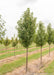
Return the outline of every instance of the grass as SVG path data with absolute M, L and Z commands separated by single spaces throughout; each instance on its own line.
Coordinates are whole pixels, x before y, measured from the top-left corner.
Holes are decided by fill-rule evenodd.
M 10 53 L 8 53 L 0 55 L 0 60 L 8 57 L 14 56 L 14 52 Z M 21 51 L 15 52 L 15 55 L 19 55 L 25 53 L 27 51 L 25 50 Z M 31 52 L 36 50 L 40 48 L 35 48 L 28 51 Z
M 12 53 L 7 53 L 0 55 L 0 60 L 8 57 L 14 56 L 14 52 L 10 52 Z M 15 52 L 15 55 L 19 55 L 25 53 L 27 51 L 25 50 L 21 50 L 17 52 Z M 30 52 L 40 49 L 40 47 L 36 47 L 38 48 L 30 49 L 29 52 Z M 47 47 L 48 46 L 43 46 L 43 48 Z
M 14 69 L 19 67 L 25 64 L 26 60 L 25 57 L 22 57 L 21 59 L 11 62 L 13 63 L 4 64 L 1 66 L 0 67 L 0 75 L 4 75 L 6 73 L 14 70 Z M 28 57 L 29 61 L 33 59 L 38 59 L 40 57 L 40 53 L 35 54 L 31 55 Z M 43 56 L 49 52 L 49 50 L 47 50 L 43 52 Z M 53 47 L 51 50 L 52 52 L 54 49 Z
M 11 52 L 9 51 L 14 51 L 14 49 L 12 46 L 11 43 L 7 48 L 7 50 L 6 50 L 4 45 L 2 44 L 0 44 L 0 53 Z M 15 51 L 21 51 L 19 50 L 23 51 L 21 50 L 26 48 L 24 47 L 23 47 L 20 43 L 16 46 Z M 36 45 L 37 44 L 33 43 L 29 46 L 29 48 L 36 47 Z M 49 45 L 47 44 L 45 47 L 47 47 Z M 12 48 L 13 48 L 13 49 L 9 49 Z M 44 47 L 44 46 L 43 45 L 43 47 Z
M 14 48 L 11 46 L 11 44 L 7 47 L 7 51 L 5 48 L 6 47 L 2 44 L 1 46 L 0 44 L 0 53 L 11 52 L 9 51 L 14 51 Z M 15 52 L 16 51 L 20 50 L 25 49 L 20 43 L 16 46 Z M 36 46 L 34 42 L 30 47 L 29 45 L 29 48 L 34 47 Z M 9 49 L 9 48 L 13 48 L 13 49 Z M 3 50 L 4 48 L 5 50 Z
M 52 62 L 48 65 L 49 66 L 45 68 L 44 71 L 46 73 L 54 73 L 54 61 Z

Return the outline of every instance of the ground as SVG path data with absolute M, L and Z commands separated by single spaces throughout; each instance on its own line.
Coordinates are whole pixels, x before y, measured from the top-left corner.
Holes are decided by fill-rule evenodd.
M 0 51 L 0 75 L 26 75 L 25 70 L 25 61 L 26 53 L 26 49 L 22 46 L 19 44 L 18 48 L 16 48 L 15 52 L 16 56 L 14 56 L 14 49 L 15 48 L 11 47 L 11 45 L 7 48 L 7 52 L 4 46 L 2 44 Z M 33 43 L 29 48 L 29 60 L 28 71 L 27 75 L 29 75 L 35 73 L 44 73 L 45 72 L 44 69 L 48 67 L 48 65 L 54 60 L 53 56 L 54 58 L 54 52 L 53 43 L 51 46 L 51 55 L 49 58 L 49 52 L 48 48 L 49 50 L 48 44 L 45 45 L 42 50 L 43 50 L 43 56 L 42 65 L 40 65 L 40 47 L 35 47 L 37 46 Z

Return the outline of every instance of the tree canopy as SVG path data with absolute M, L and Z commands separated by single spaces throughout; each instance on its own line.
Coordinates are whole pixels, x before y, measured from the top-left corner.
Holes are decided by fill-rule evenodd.
M 38 28 L 35 41 L 37 46 L 43 46 L 46 42 L 46 34 L 44 24 L 40 21 L 38 25 Z
M 49 23 L 47 27 L 47 41 L 49 45 L 52 43 L 52 32 L 51 23 Z
M 6 39 L 3 40 L 3 44 L 6 46 L 8 46 L 10 43 L 10 41 L 7 36 Z
M 0 41 L 2 37 L 3 38 L 5 34 L 6 29 L 5 28 L 5 22 L 2 17 L 0 14 Z
M 17 22 L 18 26 L 17 31 L 18 29 L 18 34 L 20 41 L 23 45 L 24 47 L 28 48 L 29 46 L 32 42 L 34 38 L 35 31 L 36 27 L 36 18 L 33 17 L 33 13 L 30 13 L 30 9 L 28 7 L 27 9 L 24 13 L 22 17 L 23 18 L 19 18 L 21 19 Z

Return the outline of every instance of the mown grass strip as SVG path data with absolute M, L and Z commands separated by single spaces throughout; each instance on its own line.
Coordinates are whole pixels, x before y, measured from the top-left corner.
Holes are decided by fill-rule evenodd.
M 14 48 L 13 47 L 8 47 L 8 48 L 13 48 L 13 49 L 11 49 L 9 50 L 9 49 L 6 50 L 5 48 L 4 50 L 0 50 L 0 53 L 5 53 L 6 52 L 14 51 Z M 23 46 L 18 46 L 19 48 L 15 48 L 15 51 L 22 50 L 22 49 L 25 49 Z M 36 46 L 35 44 L 34 45 L 32 44 L 29 48 L 31 48 Z M 19 44 L 20 45 L 20 44 Z M 2 46 L 1 46 L 2 47 Z
M 12 53 L 8 53 L 0 55 L 0 60 L 8 57 L 14 56 L 14 52 L 10 52 Z M 23 54 L 27 51 L 25 50 L 21 50 L 23 51 L 19 50 L 21 51 L 15 52 L 15 55 L 18 55 Z M 30 52 L 40 49 L 40 47 L 36 47 L 38 48 L 30 49 L 29 52 Z M 43 48 L 47 47 L 49 46 L 43 46 Z
M 12 53 L 8 53 L 0 55 L 0 60 L 8 57 L 14 56 L 14 52 L 10 52 Z M 15 52 L 15 55 L 19 55 L 25 53 L 27 51 L 25 50 L 21 51 Z M 36 48 L 29 50 L 29 52 L 31 52 L 39 49 L 40 48 Z
M 48 65 L 49 66 L 45 68 L 44 71 L 46 73 L 54 73 L 54 60 Z
M 14 69 L 19 67 L 25 64 L 26 60 L 25 57 L 22 57 L 21 59 L 14 61 L 11 63 L 5 64 L 1 66 L 0 67 L 0 75 L 4 75 L 6 73 L 14 70 Z M 38 59 L 40 57 L 40 53 L 38 53 L 36 54 L 30 55 L 28 59 L 29 59 L 29 61 L 33 59 Z M 43 56 L 49 52 L 49 50 L 47 50 L 43 52 Z M 54 49 L 53 47 L 51 50 L 52 52 Z

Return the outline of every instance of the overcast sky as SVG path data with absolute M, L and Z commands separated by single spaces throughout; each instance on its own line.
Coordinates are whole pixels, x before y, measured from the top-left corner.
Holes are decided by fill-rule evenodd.
M 17 31 L 16 31 L 15 27 L 17 24 L 18 19 L 19 20 L 23 13 L 27 8 L 30 8 L 31 10 L 31 12 L 33 12 L 35 17 L 37 17 L 37 22 L 41 21 L 40 20 L 44 22 L 45 26 L 47 26 L 49 22 L 53 25 L 51 26 L 54 27 L 54 0 L 0 0 L 0 14 L 4 17 L 2 18 L 6 21 L 6 25 L 5 26 L 7 30 L 6 33 L 6 37 L 7 35 L 10 39 L 14 34 L 17 35 Z

